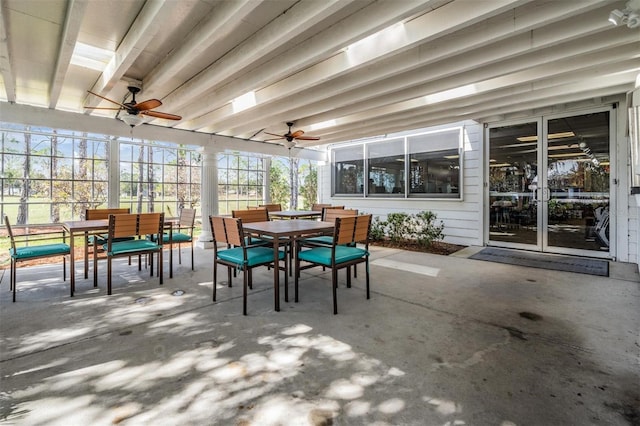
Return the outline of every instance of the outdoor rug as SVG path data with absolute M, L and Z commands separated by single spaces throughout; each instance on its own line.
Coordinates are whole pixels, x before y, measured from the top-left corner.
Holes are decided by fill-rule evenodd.
M 609 262 L 605 260 L 547 254 L 488 247 L 469 257 L 471 259 L 488 261 L 537 268 L 595 275 L 609 277 Z

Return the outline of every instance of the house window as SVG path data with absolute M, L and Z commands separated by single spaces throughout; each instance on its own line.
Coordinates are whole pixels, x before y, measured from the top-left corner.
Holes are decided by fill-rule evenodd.
M 334 176 L 333 189 L 334 194 L 341 195 L 364 194 L 364 162 L 363 145 L 337 149 L 333 150 Z
M 462 128 L 451 128 L 446 130 L 366 142 L 346 147 L 339 147 L 332 149 L 333 171 L 333 195 L 338 196 L 383 197 L 396 198 L 446 198 L 461 199 L 463 153 L 462 146 Z
M 256 206 L 264 202 L 264 162 L 262 158 L 248 154 L 232 153 L 220 154 L 218 158 L 218 192 L 219 214 L 231 214 L 232 210 L 244 209 L 248 206 Z
M 367 196 L 387 196 L 404 197 L 405 189 L 405 159 L 404 138 L 380 142 L 367 144 L 368 177 Z
M 417 135 L 408 137 L 409 179 L 408 191 L 410 196 L 417 197 L 444 198 L 460 198 L 461 168 L 460 129 L 452 129 L 446 131 Z

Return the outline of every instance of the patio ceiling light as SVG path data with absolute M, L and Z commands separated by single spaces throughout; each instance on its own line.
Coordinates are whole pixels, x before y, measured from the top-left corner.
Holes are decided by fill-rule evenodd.
M 128 125 L 133 128 L 143 123 L 145 119 L 141 116 L 137 114 L 135 115 L 126 113 L 121 116 L 120 119 Z

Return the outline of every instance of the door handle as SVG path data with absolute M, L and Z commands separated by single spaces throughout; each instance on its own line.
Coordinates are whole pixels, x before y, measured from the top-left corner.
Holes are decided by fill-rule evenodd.
M 548 202 L 550 199 L 550 192 L 549 188 L 545 187 L 543 190 L 543 200 L 544 202 Z

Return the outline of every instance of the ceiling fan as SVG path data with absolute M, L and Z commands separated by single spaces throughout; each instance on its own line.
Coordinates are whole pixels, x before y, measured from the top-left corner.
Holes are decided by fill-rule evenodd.
M 264 133 L 272 136 L 276 136 L 276 138 L 265 139 L 264 141 L 272 141 L 284 139 L 287 141 L 283 144 L 290 149 L 295 145 L 295 140 L 305 140 L 316 141 L 321 139 L 318 137 L 308 136 L 304 136 L 304 131 L 299 129 L 292 133 L 292 126 L 295 124 L 292 122 L 287 122 L 286 124 L 289 128 L 287 133 L 281 135 L 265 132 Z
M 99 107 L 85 106 L 85 109 L 126 111 L 127 114 L 120 119 L 132 127 L 142 123 L 140 115 L 171 120 L 181 120 L 183 117 L 176 115 L 152 110 L 162 105 L 161 101 L 157 99 L 151 99 L 138 103 L 135 98 L 135 95 L 140 92 L 140 88 L 135 86 L 128 86 L 128 90 L 132 93 L 132 98 L 130 102 L 120 103 L 98 94 L 91 91 L 87 91 L 93 95 L 117 105 L 119 107 Z

